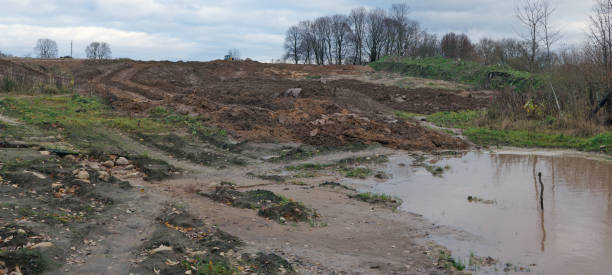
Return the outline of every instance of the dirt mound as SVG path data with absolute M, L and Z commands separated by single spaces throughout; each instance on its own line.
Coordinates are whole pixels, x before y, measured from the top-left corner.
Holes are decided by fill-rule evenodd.
M 209 124 L 226 129 L 239 140 L 300 142 L 315 145 L 337 146 L 349 143 L 380 143 L 393 148 L 426 150 L 445 149 L 461 149 L 467 146 L 464 142 L 404 121 L 393 119 L 393 110 L 420 113 L 480 108 L 488 104 L 489 98 L 478 96 L 472 96 L 471 92 L 443 91 L 424 89 L 409 89 L 344 79 L 327 81 L 321 76 L 340 75 L 356 75 L 371 71 L 370 67 L 335 65 L 331 66 L 267 64 L 252 61 L 230 62 L 222 61 L 204 62 L 141 62 L 129 61 L 87 62 L 78 60 L 57 62 L 37 60 L 25 64 L 11 63 L 26 68 L 40 68 L 35 72 L 59 72 L 73 76 L 77 90 L 83 93 L 96 94 L 106 98 L 114 109 L 137 116 L 146 115 L 148 110 L 157 106 L 168 106 L 181 113 L 201 116 Z

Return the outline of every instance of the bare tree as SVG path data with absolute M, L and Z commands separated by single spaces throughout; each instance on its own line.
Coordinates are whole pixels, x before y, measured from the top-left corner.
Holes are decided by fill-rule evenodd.
M 391 18 L 394 19 L 398 26 L 398 30 L 395 48 L 396 52 L 394 53 L 399 56 L 403 56 L 407 54 L 409 34 L 409 21 L 408 16 L 410 8 L 407 3 L 397 3 L 392 5 L 390 13 Z
M 503 49 L 501 43 L 492 39 L 484 37 L 480 40 L 476 47 L 476 51 L 481 60 L 485 65 L 489 65 L 503 62 L 502 61 L 503 55 Z
M 302 46 L 302 42 L 300 30 L 298 26 L 293 26 L 289 28 L 286 34 L 285 43 L 284 47 L 285 47 L 286 52 L 285 56 L 285 60 L 292 60 L 296 64 L 298 64 L 302 57 L 302 54 L 300 49 Z
M 88 59 L 96 60 L 109 59 L 110 59 L 112 54 L 109 43 L 104 42 L 92 42 L 91 44 L 86 47 L 85 52 Z
M 552 65 L 553 58 L 551 49 L 554 44 L 559 41 L 561 37 L 561 33 L 558 29 L 553 26 L 551 22 L 551 18 L 555 11 L 555 7 L 551 7 L 549 3 L 545 1 L 542 3 L 544 11 L 544 16 L 542 20 L 541 26 L 542 38 L 544 45 L 546 49 L 546 62 L 549 67 Z
M 345 58 L 345 54 L 349 38 L 352 34 L 352 31 L 349 25 L 349 20 L 347 16 L 343 15 L 334 15 L 332 18 L 332 31 L 334 40 L 333 43 L 335 46 L 335 50 L 334 54 L 335 56 L 336 64 L 342 64 Z
M 351 10 L 349 17 L 350 23 L 353 30 L 353 64 L 362 64 L 364 54 L 363 50 L 364 46 L 366 23 L 367 10 L 363 7 L 362 7 Z
M 326 58 L 330 63 L 332 59 L 328 56 L 331 49 L 331 42 L 329 41 L 331 38 L 331 19 L 328 17 L 320 17 L 315 20 L 311 26 L 311 38 L 313 43 L 313 47 L 315 58 L 316 64 L 321 65 L 325 64 Z
M 368 49 L 369 53 L 369 61 L 372 62 L 377 60 L 381 57 L 382 49 L 384 45 L 385 31 L 385 23 L 386 13 L 384 9 L 376 8 L 369 11 L 366 18 L 366 37 L 365 44 Z
M 421 31 L 419 35 L 419 40 L 416 52 L 416 56 L 421 57 L 429 57 L 436 56 L 440 54 L 440 44 L 438 39 L 435 34 L 430 34 L 425 31 Z
M 594 52 L 592 54 L 595 58 L 597 63 L 601 64 L 604 67 L 606 72 L 612 72 L 612 0 L 597 0 L 596 4 L 593 9 L 594 14 L 590 18 L 591 24 L 589 38 Z
M 34 48 L 35 52 L 39 58 L 48 59 L 53 58 L 57 58 L 58 54 L 58 47 L 56 42 L 50 39 L 44 38 L 42 39 L 38 39 L 38 40 L 35 47 Z
M 302 42 L 301 41 L 300 49 L 303 54 L 303 58 L 304 64 L 311 64 L 314 52 L 315 38 L 312 32 L 312 21 L 301 21 L 298 26 L 299 31 Z
M 541 26 L 546 16 L 545 4 L 544 0 L 522 0 L 516 8 L 516 16 L 519 20 L 526 28 L 528 33 L 525 38 L 529 43 L 530 54 L 529 55 L 529 63 L 530 71 L 535 71 L 536 67 L 536 60 L 537 52 L 539 48 L 541 39 L 540 38 L 540 32 Z

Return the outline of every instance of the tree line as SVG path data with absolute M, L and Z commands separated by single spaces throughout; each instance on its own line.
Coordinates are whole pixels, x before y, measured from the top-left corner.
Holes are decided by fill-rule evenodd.
M 608 120 L 612 125 L 612 0 L 596 0 L 589 18 L 589 28 L 584 42 L 576 45 L 563 44 L 560 28 L 554 24 L 556 18 L 555 7 L 547 0 L 519 0 L 515 5 L 514 15 L 520 35 L 515 38 L 494 39 L 485 37 L 473 42 L 467 34 L 449 32 L 439 38 L 434 34 L 428 32 L 417 21 L 410 19 L 408 4 L 394 4 L 388 9 L 375 8 L 367 9 L 362 7 L 351 10 L 347 15 L 339 14 L 302 21 L 287 30 L 284 45 L 285 52 L 283 58 L 286 62 L 298 64 L 366 64 L 388 56 L 417 59 L 435 56 L 440 56 L 451 59 L 476 61 L 486 65 L 507 66 L 516 70 L 542 74 L 547 80 L 541 95 L 543 102 L 550 105 L 551 110 L 559 112 L 564 109 L 579 118 L 602 108 L 591 110 L 594 105 L 603 106 L 607 103 Z M 520 111 L 524 103 L 518 100 L 514 111 Z
M 439 42 L 437 36 L 429 33 L 420 27 L 419 23 L 408 18 L 409 8 L 407 4 L 393 4 L 388 11 L 380 8 L 368 9 L 363 7 L 354 9 L 347 15 L 339 14 L 303 21 L 294 26 L 290 27 L 286 34 L 284 60 L 297 64 L 363 64 L 374 61 L 388 55 L 418 57 L 434 56 L 439 54 Z
M 47 38 L 42 38 L 37 40 L 34 49 L 34 53 L 37 58 L 46 59 L 51 59 L 58 58 L 58 47 L 57 42 L 51 39 Z M 105 42 L 99 42 L 95 41 L 87 45 L 85 49 L 85 54 L 88 59 L 96 60 L 111 59 L 112 57 L 112 52 L 109 44 Z M 0 52 L 0 57 L 10 57 L 11 55 Z M 72 58 L 72 56 L 65 56 L 61 58 Z
M 416 21 L 409 18 L 409 7 L 406 3 L 394 4 L 387 10 L 379 8 L 367 9 L 363 7 L 354 9 L 347 15 L 339 14 L 303 21 L 289 28 L 286 34 L 284 46 L 285 50 L 284 60 L 296 64 L 363 64 L 378 60 L 385 56 L 395 56 L 415 58 L 438 56 L 479 61 L 485 64 L 503 64 L 530 71 L 535 71 L 558 60 L 558 56 L 552 50 L 553 45 L 560 39 L 560 32 L 550 23 L 554 10 L 545 0 L 523 0 L 516 8 L 516 17 L 525 28 L 523 39 L 511 38 L 498 39 L 484 38 L 475 43 L 465 34 L 449 33 L 438 39 L 437 35 L 428 32 Z

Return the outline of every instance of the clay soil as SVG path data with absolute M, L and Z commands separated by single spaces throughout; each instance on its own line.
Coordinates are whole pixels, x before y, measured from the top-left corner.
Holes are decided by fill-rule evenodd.
M 77 93 L 105 98 L 113 112 L 137 117 L 149 115 L 152 109 L 161 106 L 181 114 L 201 119 L 203 123 L 227 130 L 230 138 L 241 141 L 239 150 L 225 150 L 204 140 L 171 143 L 161 138 L 156 142 L 148 142 L 145 138 L 121 134 L 116 137 L 129 152 L 130 165 L 105 167 L 104 163 L 117 157 L 102 151 L 98 157 L 79 155 L 70 157 L 44 151 L 62 142 L 73 142 L 60 132 L 33 131 L 41 125 L 28 125 L 16 118 L 0 115 L 0 131 L 18 127 L 27 129 L 0 140 L 0 197 L 0 234 L 3 239 L 25 233 L 32 241 L 0 246 L 0 275 L 4 270 L 15 271 L 17 266 L 48 274 L 181 274 L 205 274 L 209 263 L 222 264 L 229 262 L 242 268 L 234 273 L 255 274 L 297 273 L 302 274 L 415 274 L 451 272 L 440 259 L 440 251 L 446 251 L 426 237 L 431 233 L 454 231 L 434 224 L 416 214 L 397 211 L 385 204 L 373 204 L 355 199 L 360 186 L 336 187 L 348 177 L 374 178 L 382 184 L 392 175 L 378 175 L 382 164 L 372 161 L 404 149 L 416 153 L 468 149 L 470 145 L 461 139 L 395 116 L 395 111 L 426 114 L 441 111 L 454 111 L 486 107 L 493 93 L 460 89 L 403 88 L 366 77 L 374 73 L 369 67 L 264 64 L 250 61 L 228 62 L 161 62 L 58 60 L 0 60 L 0 75 L 25 75 L 42 83 L 51 76 L 67 79 Z M 239 207 L 206 196 L 226 184 L 235 189 L 232 194 L 269 194 L 284 212 L 269 216 L 256 207 Z M 176 168 L 156 178 L 155 165 L 148 163 L 139 166 L 136 156 L 146 156 Z M 184 156 L 190 150 L 215 151 L 215 164 Z M 320 168 L 302 171 L 288 168 L 305 164 Z M 68 199 L 79 203 L 73 209 L 57 203 Z M 50 266 L 29 261 L 32 250 L 36 260 L 51 260 Z M 89 171 L 90 179 L 77 179 L 79 169 Z M 113 176 L 109 182 L 98 180 L 102 171 Z M 84 193 L 69 191 L 76 183 Z M 294 215 L 307 213 L 309 218 L 293 219 Z M 50 145 L 34 141 L 44 139 L 55 143 Z M 37 162 L 22 162 L 26 155 Z M 238 156 L 242 162 L 224 161 Z M 337 148 L 360 148 L 354 152 Z M 50 169 L 47 163 L 59 163 Z M 60 186 L 66 190 L 57 196 Z M 171 149 L 182 143 L 184 148 Z M 95 205 L 98 201 L 110 203 Z
M 330 66 L 267 64 L 252 61 L 174 62 L 92 62 L 80 60 L 21 60 L 12 64 L 11 70 L 29 71 L 42 75 L 52 73 L 74 78 L 74 88 L 82 93 L 99 95 L 107 99 L 116 110 L 138 116 L 157 106 L 171 107 L 183 114 L 202 116 L 208 123 L 228 130 L 232 136 L 241 140 L 295 142 L 316 145 L 336 146 L 354 143 L 379 143 L 392 148 L 414 150 L 462 149 L 467 145 L 459 140 L 419 126 L 414 123 L 396 119 L 392 112 L 397 111 L 425 114 L 441 111 L 454 111 L 486 107 L 492 95 L 471 91 L 418 88 L 413 89 L 387 85 L 360 76 L 374 73 L 371 68 L 364 66 Z M 9 70 L 8 64 L 1 63 L 0 72 Z

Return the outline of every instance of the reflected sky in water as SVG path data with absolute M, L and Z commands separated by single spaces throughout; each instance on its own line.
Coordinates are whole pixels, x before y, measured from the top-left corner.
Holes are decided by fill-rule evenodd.
M 472 152 L 462 155 L 427 160 L 429 165 L 451 166 L 441 177 L 434 177 L 423 168 L 403 167 L 399 163 L 411 163 L 412 159 L 407 155 L 398 154 L 392 157 L 384 170 L 393 175 L 391 179 L 383 183 L 370 182 L 372 191 L 395 195 L 403 199 L 402 210 L 421 214 L 435 223 L 459 228 L 476 236 L 434 236 L 436 240 L 453 250 L 454 254 L 467 258 L 470 252 L 483 256 L 492 256 L 504 263 L 508 262 L 531 268 L 535 272 L 543 271 L 550 274 L 609 274 L 612 269 L 612 164 L 579 157 L 561 156 L 544 156 Z M 487 200 L 494 200 L 494 204 L 475 203 L 467 200 L 467 196 L 475 196 Z M 538 173 L 542 173 L 543 193 L 538 178 Z M 540 195 L 543 200 L 543 210 L 540 205 Z

